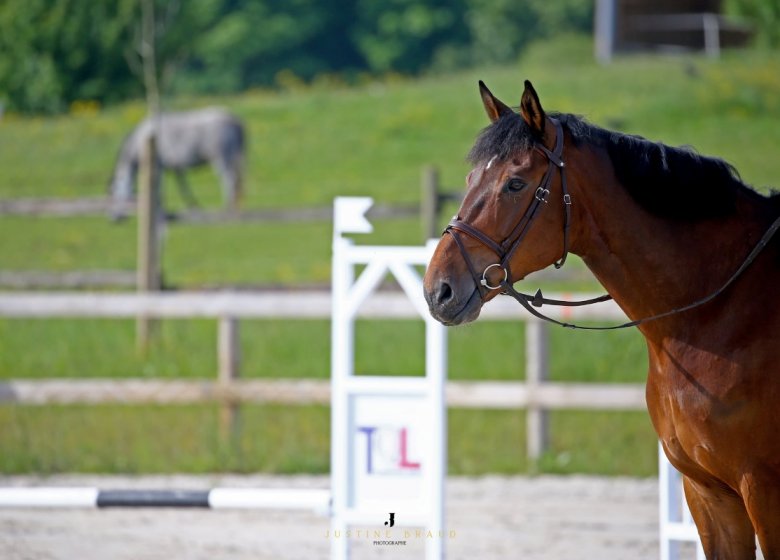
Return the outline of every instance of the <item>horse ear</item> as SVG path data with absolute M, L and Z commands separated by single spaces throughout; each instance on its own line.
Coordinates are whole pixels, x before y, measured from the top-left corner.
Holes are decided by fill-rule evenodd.
M 487 114 L 491 121 L 491 122 L 495 122 L 504 114 L 513 113 L 512 109 L 499 100 L 492 94 L 483 81 L 479 80 L 479 86 L 480 94 Z
M 530 81 L 525 80 L 525 87 L 521 101 L 521 115 L 526 122 L 533 130 L 541 135 L 544 133 L 546 118 L 537 94 Z

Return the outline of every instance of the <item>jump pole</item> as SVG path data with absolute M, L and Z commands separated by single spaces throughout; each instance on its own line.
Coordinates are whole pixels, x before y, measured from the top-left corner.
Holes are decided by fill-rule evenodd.
M 330 501 L 330 491 L 326 489 L 266 489 L 244 488 L 215 488 L 207 490 L 165 490 L 149 489 L 145 490 L 103 489 L 88 487 L 27 487 L 23 488 L 3 488 L 0 492 L 0 507 L 17 508 L 123 508 L 131 507 L 164 508 L 256 509 L 278 509 L 309 510 L 322 514 L 328 514 Z

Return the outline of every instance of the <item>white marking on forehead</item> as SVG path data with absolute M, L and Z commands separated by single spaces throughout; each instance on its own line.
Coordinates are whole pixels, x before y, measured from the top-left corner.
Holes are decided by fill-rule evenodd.
M 485 169 L 490 169 L 490 168 L 495 160 L 496 160 L 498 156 L 496 155 L 494 155 L 489 161 Z

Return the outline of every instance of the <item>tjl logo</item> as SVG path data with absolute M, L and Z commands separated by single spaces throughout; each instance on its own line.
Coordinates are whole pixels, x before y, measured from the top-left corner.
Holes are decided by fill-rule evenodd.
M 356 430 L 366 435 L 366 474 L 376 475 L 420 473 L 420 461 L 410 460 L 409 428 L 405 427 L 400 428 L 390 427 L 360 426 Z
M 389 513 L 389 521 L 387 521 L 383 524 L 386 526 L 393 527 L 394 525 L 394 513 Z

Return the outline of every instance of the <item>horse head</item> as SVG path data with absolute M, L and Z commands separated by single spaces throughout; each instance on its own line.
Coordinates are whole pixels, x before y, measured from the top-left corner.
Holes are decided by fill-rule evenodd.
M 482 131 L 469 155 L 473 168 L 466 179 L 467 191 L 458 213 L 450 223 L 435 251 L 424 279 L 425 296 L 432 315 L 444 324 L 459 324 L 476 320 L 483 304 L 502 292 L 504 286 L 522 279 L 528 274 L 563 260 L 566 253 L 570 197 L 566 191 L 563 173 L 563 132 L 560 125 L 548 118 L 531 83 L 527 81 L 521 99 L 519 114 L 495 97 L 483 83 L 479 83 L 480 95 L 491 124 Z

